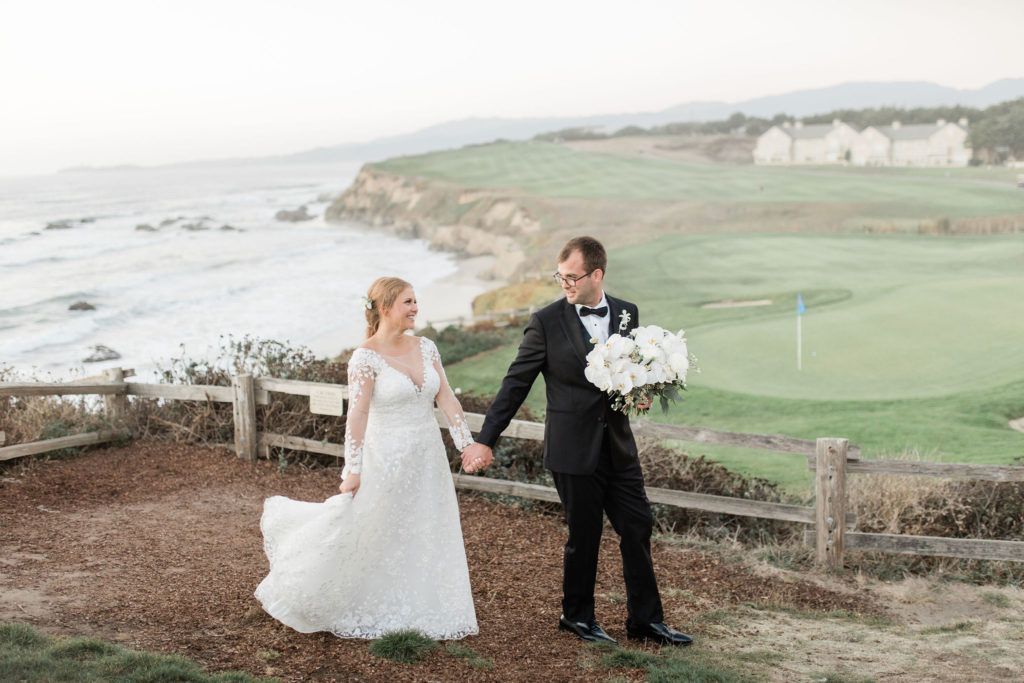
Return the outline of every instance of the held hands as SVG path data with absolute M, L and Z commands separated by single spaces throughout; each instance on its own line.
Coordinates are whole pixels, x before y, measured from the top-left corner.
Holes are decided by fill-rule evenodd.
M 342 494 L 349 493 L 355 495 L 360 486 L 360 474 L 350 472 L 345 475 L 340 485 L 339 489 Z
M 468 473 L 473 473 L 487 468 L 493 461 L 492 449 L 482 444 L 474 442 L 465 449 L 462 454 L 463 470 Z
M 639 410 L 646 410 L 650 409 L 653 404 L 653 400 L 649 398 L 647 400 L 640 404 L 636 406 Z

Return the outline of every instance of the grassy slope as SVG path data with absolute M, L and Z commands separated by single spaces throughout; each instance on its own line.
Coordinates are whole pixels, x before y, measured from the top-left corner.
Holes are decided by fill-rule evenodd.
M 925 455 L 941 461 L 1013 464 L 1015 458 L 1024 455 L 1024 436 L 1007 428 L 1008 417 L 1024 415 L 1024 381 L 1017 381 L 994 390 L 976 391 L 926 399 L 842 401 L 823 401 L 775 398 L 714 389 L 703 385 L 700 376 L 694 377 L 683 402 L 672 407 L 667 415 L 651 412 L 652 420 L 755 433 L 775 433 L 810 439 L 825 436 L 844 437 L 865 448 L 865 457 L 890 457 L 908 449 L 918 449 Z M 683 446 L 693 454 L 705 454 L 738 471 L 774 479 L 796 493 L 808 491 L 812 479 L 801 456 L 690 444 Z M 506 347 L 446 369 L 452 385 L 492 394 L 515 354 L 515 348 Z M 545 406 L 542 378 L 534 387 L 526 404 L 541 414 Z
M 844 234 L 651 234 L 651 241 L 613 251 L 608 290 L 639 303 L 644 321 L 686 330 L 703 372 L 692 378 L 688 400 L 661 420 L 743 431 L 790 434 L 798 437 L 845 436 L 865 447 L 868 458 L 915 447 L 948 461 L 1007 463 L 1024 452 L 1024 439 L 1006 426 L 1007 419 L 1024 415 L 1024 308 L 1018 301 L 1024 288 L 1024 238 L 1020 235 L 968 237 Z M 583 198 L 663 199 L 730 204 L 748 202 L 844 202 L 860 204 L 863 217 L 977 216 L 1024 212 L 1024 193 L 1010 185 L 1013 174 L 1003 169 L 911 169 L 775 168 L 703 165 L 580 152 L 548 144 L 510 143 L 391 160 L 382 165 L 391 171 L 452 180 L 472 186 L 519 188 L 531 194 Z M 791 456 L 697 447 L 739 470 L 770 476 L 800 490 L 809 482 L 802 459 Z M 493 393 L 515 351 L 509 347 L 448 369 L 454 385 Z M 795 297 L 798 292 L 805 297 L 803 372 L 795 369 Z M 767 307 L 704 309 L 700 305 L 720 299 L 772 299 Z M 536 387 L 529 401 L 533 408 L 543 409 L 543 388 Z
M 576 151 L 566 147 L 545 143 L 526 142 L 493 144 L 388 160 L 374 165 L 394 173 L 449 180 L 473 187 L 517 188 L 534 195 L 586 199 L 667 200 L 685 202 L 775 203 L 780 202 L 834 202 L 862 204 L 863 217 L 915 218 L 940 216 L 967 217 L 1024 212 L 1024 194 L 1012 187 L 1012 173 L 993 180 L 991 171 L 979 169 L 956 169 L 947 177 L 930 169 L 890 169 L 878 174 L 861 169 L 768 167 L 691 164 L 649 158 Z

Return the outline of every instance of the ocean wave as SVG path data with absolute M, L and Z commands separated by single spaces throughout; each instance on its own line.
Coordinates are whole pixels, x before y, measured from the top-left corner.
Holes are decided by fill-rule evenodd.
M 220 335 L 253 335 L 301 344 L 316 340 L 323 350 L 340 349 L 341 340 L 360 339 L 364 323 L 358 301 L 373 278 L 392 273 L 421 285 L 454 271 L 453 257 L 430 250 L 424 241 L 403 240 L 365 226 L 325 224 L 322 217 L 304 224 L 285 224 L 272 220 L 275 210 L 313 202 L 322 192 L 344 190 L 337 170 L 317 169 L 318 176 L 277 168 L 238 174 L 235 170 L 115 175 L 80 179 L 91 192 L 66 191 L 57 186 L 28 187 L 17 202 L 5 204 L 4 231 L 17 230 L 20 235 L 4 234 L 0 256 L 0 291 L 4 292 L 0 314 L 0 358 L 21 367 L 39 367 L 57 372 L 79 365 L 94 344 L 106 344 L 123 355 L 117 364 L 141 370 L 181 354 L 181 343 L 194 359 L 217 353 Z M 134 230 L 139 222 L 156 226 L 165 218 L 207 216 L 212 229 L 189 233 L 176 225 L 149 232 Z M 25 227 L 70 215 L 97 219 L 69 230 L 24 235 Z M 95 311 L 71 312 L 67 307 L 79 299 L 96 305 Z M 244 232 L 217 230 L 224 223 L 243 228 Z M 59 192 L 62 202 L 49 202 Z

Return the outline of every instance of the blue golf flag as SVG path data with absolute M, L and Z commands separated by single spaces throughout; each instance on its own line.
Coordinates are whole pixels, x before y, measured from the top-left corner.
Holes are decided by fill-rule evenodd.
M 797 312 L 799 316 L 805 312 L 806 308 L 801 294 L 798 294 Z

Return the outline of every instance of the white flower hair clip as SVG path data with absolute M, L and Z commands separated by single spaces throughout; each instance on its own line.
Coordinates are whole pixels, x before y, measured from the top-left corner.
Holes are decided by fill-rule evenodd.
M 361 301 L 364 306 L 367 310 L 373 310 L 373 301 L 367 296 L 365 295 L 361 297 Z
M 627 311 L 622 311 L 620 315 L 620 323 L 618 327 L 619 331 L 626 331 L 629 323 L 631 319 L 631 314 Z

